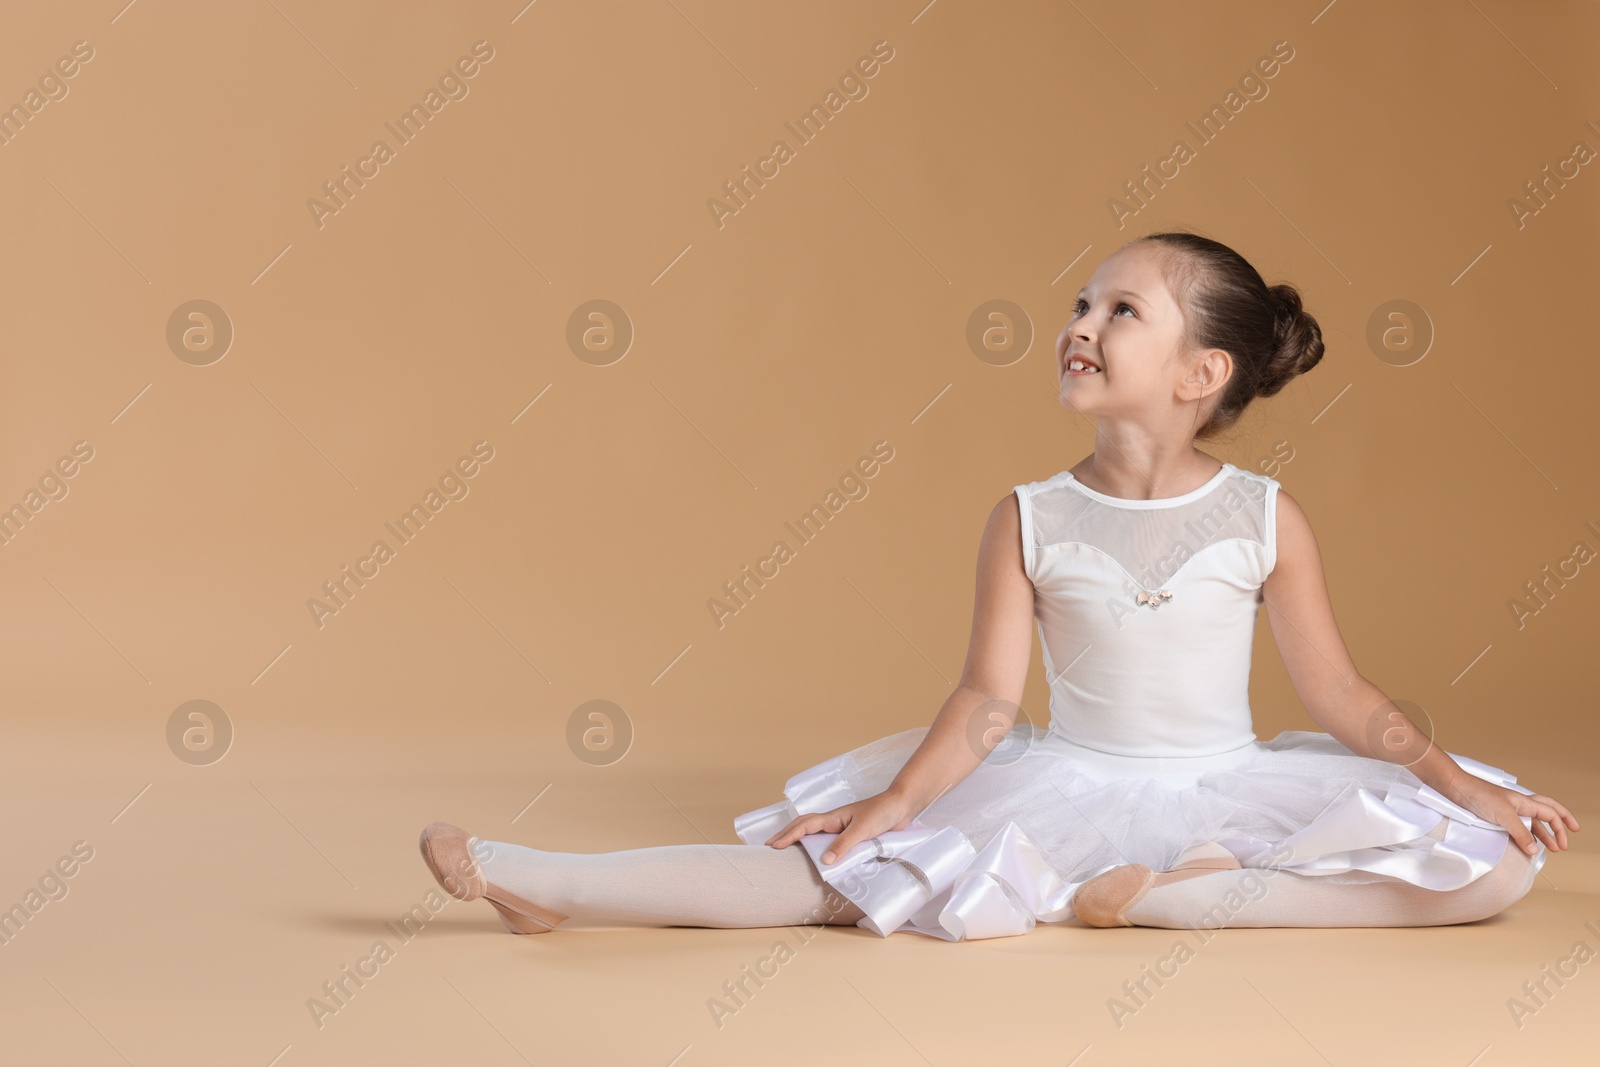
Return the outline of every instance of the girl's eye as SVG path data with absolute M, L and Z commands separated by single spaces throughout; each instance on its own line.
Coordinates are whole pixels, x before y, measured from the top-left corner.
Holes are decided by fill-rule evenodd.
M 1080 298 L 1075 303 L 1074 308 L 1075 314 L 1082 314 L 1086 309 L 1086 303 Z M 1117 306 L 1117 310 L 1127 308 L 1130 312 L 1134 312 L 1133 308 L 1125 302 L 1120 302 Z

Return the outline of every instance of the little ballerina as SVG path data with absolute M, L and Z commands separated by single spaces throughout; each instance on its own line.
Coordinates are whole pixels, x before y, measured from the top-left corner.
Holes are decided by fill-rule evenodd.
M 1096 421 L 1095 450 L 1068 471 L 1016 487 L 992 509 L 979 546 L 973 627 L 962 677 L 930 726 L 901 730 L 790 777 L 782 800 L 734 819 L 741 845 L 681 844 L 594 854 L 557 853 L 475 838 L 445 822 L 426 827 L 419 845 L 443 888 L 461 900 L 487 899 L 513 933 L 543 933 L 570 918 L 727 928 L 814 923 L 861 926 L 882 936 L 901 929 L 951 940 L 1018 935 L 1043 922 L 1174 928 L 1424 926 L 1470 922 L 1496 914 L 1527 894 L 1550 849 L 1563 850 L 1579 824 L 1563 804 L 1522 787 L 1506 770 L 1440 748 L 1353 664 L 1333 617 L 1318 547 L 1304 510 L 1273 478 L 1218 461 L 1193 445 L 1232 426 L 1254 397 L 1270 397 L 1322 359 L 1321 331 L 1292 285 L 1271 285 L 1228 246 L 1182 231 L 1138 237 L 1099 264 L 1055 345 L 1061 404 Z M 1262 604 L 1298 698 L 1324 732 L 1288 731 L 1257 741 L 1247 697 L 1252 637 Z M 1041 730 L 1019 715 L 1036 624 L 1050 690 L 1050 726 Z

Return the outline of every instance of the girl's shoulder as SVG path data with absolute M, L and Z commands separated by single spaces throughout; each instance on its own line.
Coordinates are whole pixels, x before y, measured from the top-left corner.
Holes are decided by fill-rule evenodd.
M 1234 473 L 1239 476 L 1238 480 L 1259 490 L 1275 490 L 1281 487 L 1281 483 L 1275 478 L 1263 472 L 1243 468 L 1235 467 Z

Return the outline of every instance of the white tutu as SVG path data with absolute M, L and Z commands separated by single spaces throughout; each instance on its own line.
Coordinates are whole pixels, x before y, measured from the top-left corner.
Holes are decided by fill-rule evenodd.
M 1510 834 L 1447 799 L 1401 765 L 1358 756 L 1325 732 L 1290 731 L 1216 755 L 1192 757 L 1134 757 L 1091 750 L 1029 723 L 1018 722 L 981 765 L 900 829 L 858 844 L 829 866 L 819 859 L 838 835 L 818 832 L 800 840 L 824 880 L 864 910 L 859 925 L 883 936 L 902 929 L 952 941 L 1024 934 L 1038 923 L 1072 919 L 1072 897 L 1082 882 L 1120 864 L 1142 863 L 1160 872 L 1192 845 L 1214 840 L 1230 850 L 1244 867 L 1269 867 L 1349 882 L 1396 878 L 1437 891 L 1455 890 L 1490 871 L 1501 858 Z M 761 844 L 798 815 L 823 812 L 883 792 L 930 729 L 924 725 L 882 738 L 804 770 L 787 781 L 784 800 L 736 817 L 735 831 L 746 844 Z M 1465 771 L 1514 791 L 1531 793 L 1498 767 L 1450 753 Z M 1536 871 L 1546 858 L 1542 849 L 1533 860 Z

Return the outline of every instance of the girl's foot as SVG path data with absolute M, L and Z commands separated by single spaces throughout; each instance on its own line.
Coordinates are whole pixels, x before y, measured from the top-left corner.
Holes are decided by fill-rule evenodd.
M 1115 867 L 1087 881 L 1079 887 L 1072 901 L 1075 914 L 1088 925 L 1101 928 L 1136 925 L 1126 917 L 1126 913 L 1154 888 L 1216 871 L 1242 869 L 1236 857 L 1219 843 L 1205 842 L 1185 851 L 1171 869 L 1157 874 L 1144 864 L 1129 864 Z
M 462 828 L 443 822 L 433 822 L 422 831 L 419 841 L 420 852 L 439 885 L 458 900 L 469 901 L 485 898 L 493 906 L 508 930 L 514 934 L 545 933 L 569 917 L 542 907 L 504 889 L 487 880 L 471 848 L 472 839 Z

